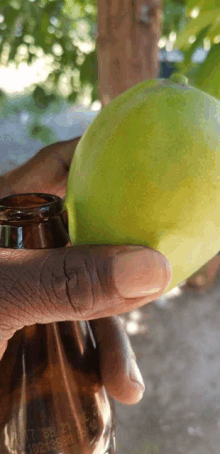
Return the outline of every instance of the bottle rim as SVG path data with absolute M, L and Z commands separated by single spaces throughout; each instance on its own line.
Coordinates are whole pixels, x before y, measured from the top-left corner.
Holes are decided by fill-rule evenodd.
M 63 200 L 59 197 L 55 195 L 51 194 L 43 193 L 23 193 L 21 194 L 14 194 L 4 198 L 0 200 L 0 222 L 5 221 L 15 222 L 22 221 L 30 221 L 43 222 L 47 220 L 52 217 L 56 216 L 63 211 Z

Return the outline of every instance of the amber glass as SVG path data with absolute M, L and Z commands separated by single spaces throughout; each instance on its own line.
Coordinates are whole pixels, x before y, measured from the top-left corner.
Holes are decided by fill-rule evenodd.
M 16 333 L 9 342 L 5 353 L 0 363 L 0 454 L 115 454 L 115 423 L 113 403 L 109 398 L 101 381 L 96 343 L 88 321 L 67 321 L 47 324 L 37 324 L 25 327 Z M 0 247 L 22 249 L 35 249 L 64 247 L 69 241 L 67 226 L 63 214 L 63 202 L 58 196 L 38 193 L 14 195 L 0 200 Z

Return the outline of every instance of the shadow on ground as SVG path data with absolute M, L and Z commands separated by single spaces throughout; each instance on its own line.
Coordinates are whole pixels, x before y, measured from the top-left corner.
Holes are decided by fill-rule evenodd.
M 137 332 L 139 326 L 142 333 L 131 335 L 131 340 L 146 386 L 146 390 L 142 401 L 135 406 L 126 406 L 116 403 L 118 454 L 219 454 L 220 448 L 220 298 L 220 276 L 211 290 L 202 296 L 191 291 L 183 291 L 177 287 L 173 293 L 134 312 L 121 317 L 129 331 Z

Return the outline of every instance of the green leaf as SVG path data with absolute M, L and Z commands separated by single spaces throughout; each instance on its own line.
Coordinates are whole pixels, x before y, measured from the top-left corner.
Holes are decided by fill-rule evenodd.
M 42 16 L 42 18 L 40 24 L 40 29 L 39 27 L 40 32 L 44 34 L 44 36 L 47 35 L 48 31 L 48 28 L 50 24 L 48 15 L 45 12 Z
M 196 40 L 185 53 L 185 63 L 188 64 L 197 48 L 203 44 L 203 41 L 206 36 L 212 25 L 213 24 L 209 24 L 209 25 L 201 29 L 197 36 Z
M 184 61 L 180 63 L 180 70 L 182 74 L 187 74 L 185 73 L 189 70 L 189 66 L 193 64 L 192 63 L 191 60 L 194 53 L 199 46 L 203 44 L 203 40 L 207 35 L 209 28 L 210 30 L 211 25 L 209 24 L 208 26 L 203 28 L 199 33 L 197 37 L 195 42 L 185 51 L 184 56 Z
M 44 10 L 46 14 L 50 15 L 51 16 L 55 16 L 59 14 L 65 2 L 63 1 L 65 0 L 61 0 L 57 1 L 52 1 L 47 4 Z
M 3 90 L 1 88 L 0 90 L 0 105 L 1 105 L 5 102 L 6 98 L 6 96 Z
M 2 14 L 2 10 L 5 5 L 8 5 L 8 0 L 1 0 L 0 9 L 0 10 Z
M 98 81 L 97 81 L 93 88 L 91 95 L 91 102 L 93 102 L 100 99 L 99 88 L 99 86 Z
M 75 17 L 79 17 L 83 15 L 83 9 L 82 5 L 76 4 L 78 3 L 73 0 L 65 0 L 65 3 L 64 12 L 69 15 L 69 16 L 74 18 Z
M 210 29 L 218 24 L 220 19 L 220 9 L 217 9 L 201 14 L 196 18 L 194 19 L 190 19 L 190 20 L 187 26 L 179 34 L 175 43 L 175 46 L 180 49 L 184 49 L 190 46 L 189 39 L 192 35 L 198 36 L 201 30 L 202 30 L 206 27 L 210 26 L 209 31 Z
M 44 143 L 46 145 L 48 145 L 57 141 L 57 137 L 53 130 L 43 125 L 38 122 L 33 122 L 29 125 L 28 129 L 29 135 L 32 138 L 37 139 Z
M 208 35 L 207 35 L 213 43 L 213 39 L 218 35 L 220 35 L 220 24 L 218 23 L 216 23 L 215 27 L 213 24 L 213 26 L 208 33 Z
M 10 61 L 14 60 L 15 56 L 16 56 L 18 45 L 14 43 L 12 45 L 11 43 L 10 50 L 8 60 Z
M 72 104 L 74 104 L 76 101 L 78 96 L 78 92 L 74 91 L 68 96 L 67 101 L 68 102 Z
M 178 31 L 182 17 L 184 16 L 184 7 L 180 4 L 172 0 L 166 0 L 164 7 L 164 9 L 162 15 L 163 19 L 162 24 L 162 35 L 164 36 L 168 36 L 171 31 Z
M 7 25 L 12 26 L 17 18 L 20 14 L 21 13 L 17 10 L 16 10 L 9 6 L 8 6 L 4 8 L 3 12 L 4 18 L 5 16 L 5 21 Z
M 46 109 L 49 105 L 51 103 L 55 100 L 55 95 L 53 94 L 48 95 L 42 87 L 38 86 L 37 86 L 32 95 L 33 96 L 34 104 L 37 108 L 38 109 Z
M 195 84 L 200 88 L 215 97 L 220 99 L 220 43 L 219 43 L 212 46 L 208 55 L 205 61 L 201 65 L 194 75 L 193 79 Z
M 82 65 L 79 67 L 80 71 L 80 78 L 82 83 L 89 82 L 90 82 L 94 85 L 96 82 L 98 77 L 97 72 L 97 62 L 96 51 L 94 51 L 87 55 L 86 55 L 85 59 Z
M 60 63 L 65 66 L 75 67 L 76 63 L 77 55 L 78 57 L 76 49 L 72 50 L 74 51 L 69 51 L 63 52 L 62 57 L 61 55 Z
M 219 8 L 220 8 L 220 0 L 189 0 L 186 5 L 186 14 L 189 15 L 194 8 L 197 7 L 200 9 L 200 13 L 206 12 L 212 10 Z
M 29 52 L 27 62 L 29 64 L 31 64 L 34 58 L 34 55 Z

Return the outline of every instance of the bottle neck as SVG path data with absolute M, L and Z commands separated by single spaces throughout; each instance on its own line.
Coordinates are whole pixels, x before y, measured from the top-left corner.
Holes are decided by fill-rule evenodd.
M 49 194 L 37 193 L 29 193 L 10 196 L 0 200 L 0 247 L 19 249 L 38 249 L 63 247 L 68 243 L 69 239 L 66 223 L 63 216 L 63 201 L 57 196 Z

